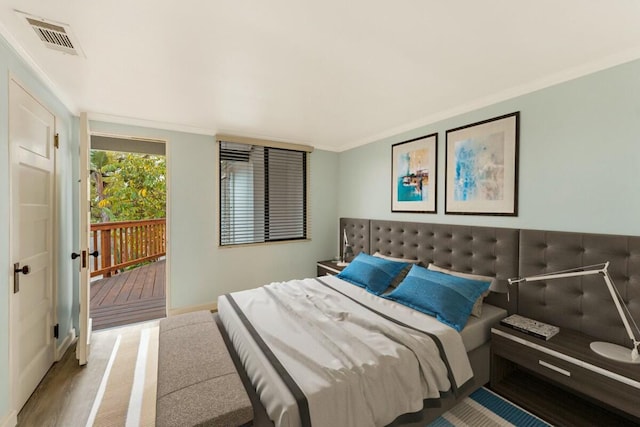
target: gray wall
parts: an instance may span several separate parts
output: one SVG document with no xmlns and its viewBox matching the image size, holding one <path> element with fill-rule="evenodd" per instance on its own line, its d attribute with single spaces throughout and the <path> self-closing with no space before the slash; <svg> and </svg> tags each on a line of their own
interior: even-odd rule
<svg viewBox="0 0 640 427">
<path fill-rule="evenodd" d="M 510 100 L 341 153 L 339 157 L 339 172 L 343 190 L 339 192 L 338 216 L 459 224 L 474 224 L 491 226 L 640 235 L 640 102 L 640 61 L 635 61 Z M 446 130 L 509 113 L 520 110 L 519 215 L 515 217 L 444 215 Z M 434 132 L 439 132 L 438 153 L 437 214 L 419 214 L 391 213 L 391 144 Z"/>
<path fill-rule="evenodd" d="M 9 198 L 9 187 L 8 109 L 9 105 L 8 92 L 10 75 L 14 77 L 56 116 L 56 129 L 60 136 L 60 148 L 56 152 L 56 204 L 57 227 L 59 238 L 54 256 L 58 256 L 56 281 L 57 285 L 57 321 L 60 325 L 60 337 L 57 343 L 58 347 L 73 330 L 72 306 L 77 305 L 77 299 L 73 299 L 75 268 L 69 256 L 73 248 L 74 223 L 73 192 L 77 192 L 73 184 L 77 179 L 77 172 L 74 176 L 74 165 L 77 161 L 78 133 L 74 129 L 74 120 L 70 113 L 51 92 L 19 58 L 15 51 L 0 37 L 0 94 L 0 162 L 0 278 L 0 357 L 0 425 L 16 414 L 10 414 L 8 357 L 9 339 L 9 329 L 10 267 L 14 261 L 10 259 L 9 222 L 10 215 Z"/>
</svg>

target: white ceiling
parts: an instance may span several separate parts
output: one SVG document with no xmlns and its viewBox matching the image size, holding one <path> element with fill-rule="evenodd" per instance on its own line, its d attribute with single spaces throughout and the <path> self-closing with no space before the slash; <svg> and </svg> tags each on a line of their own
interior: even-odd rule
<svg viewBox="0 0 640 427">
<path fill-rule="evenodd" d="M 86 110 L 95 119 L 210 134 L 221 132 L 315 145 L 319 148 L 340 151 L 504 99 L 640 57 L 640 0 L 542 0 L 534 1 L 500 0 L 403 0 L 399 1 L 363 0 L 191 0 L 185 1 L 155 0 L 0 0 L 0 32 L 35 68 L 74 114 Z M 86 57 L 69 56 L 45 47 L 15 9 L 52 21 L 69 24 Z"/>
</svg>

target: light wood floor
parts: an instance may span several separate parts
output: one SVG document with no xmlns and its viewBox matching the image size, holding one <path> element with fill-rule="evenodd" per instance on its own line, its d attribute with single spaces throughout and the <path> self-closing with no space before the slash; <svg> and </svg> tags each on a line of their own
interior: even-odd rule
<svg viewBox="0 0 640 427">
<path fill-rule="evenodd" d="M 153 321 L 119 328 L 114 328 L 93 333 L 89 363 L 83 367 L 79 366 L 75 356 L 75 346 L 69 349 L 60 361 L 55 363 L 46 375 L 18 415 L 18 427 L 85 427 L 96 395 L 117 337 L 125 329 L 139 329 L 157 321 Z"/>
</svg>

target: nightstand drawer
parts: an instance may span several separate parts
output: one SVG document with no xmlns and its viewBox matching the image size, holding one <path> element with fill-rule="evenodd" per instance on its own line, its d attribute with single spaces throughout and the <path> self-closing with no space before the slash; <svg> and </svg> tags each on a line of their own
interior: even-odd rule
<svg viewBox="0 0 640 427">
<path fill-rule="evenodd" d="M 585 396 L 591 397 L 640 418 L 640 391 L 634 381 L 561 354 L 557 354 L 541 345 L 536 344 L 537 339 L 526 340 L 501 331 L 492 333 L 492 353 L 497 356 L 511 361 L 530 371 L 534 372 L 562 385 L 568 387 Z"/>
<path fill-rule="evenodd" d="M 323 266 L 319 265 L 317 267 L 317 273 L 318 277 L 329 275 L 335 275 L 339 273 L 335 271 Z"/>
<path fill-rule="evenodd" d="M 335 275 L 339 273 L 344 269 L 344 266 L 338 266 L 337 262 L 329 261 L 321 261 L 317 263 L 317 276 L 319 277 L 329 275 Z"/>
<path fill-rule="evenodd" d="M 492 334 L 492 349 L 494 354 L 516 363 L 530 370 L 543 375 L 558 382 L 569 385 L 575 378 L 575 371 L 576 365 L 546 354 L 532 348 L 526 347 L 522 344 L 496 334 Z"/>
</svg>

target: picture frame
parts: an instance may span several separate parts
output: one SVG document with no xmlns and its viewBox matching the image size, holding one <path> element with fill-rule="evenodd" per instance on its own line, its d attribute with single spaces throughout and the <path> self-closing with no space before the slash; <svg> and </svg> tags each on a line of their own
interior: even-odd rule
<svg viewBox="0 0 640 427">
<path fill-rule="evenodd" d="M 432 213 L 436 213 L 437 187 L 437 151 L 438 133 L 427 135 L 397 143 L 392 145 L 391 192 L 391 212 Z"/>
<path fill-rule="evenodd" d="M 446 131 L 445 214 L 518 216 L 518 165 L 519 143 L 519 112 L 512 113 Z"/>
</svg>

